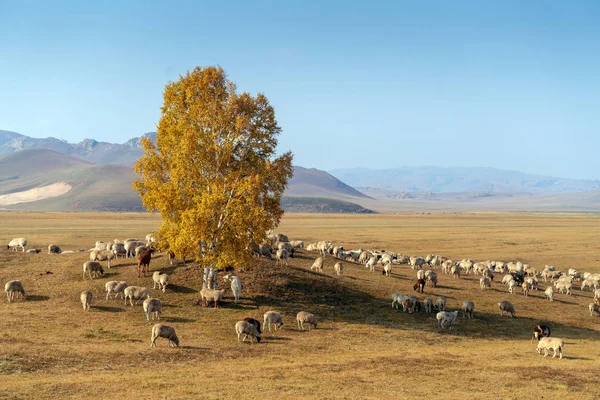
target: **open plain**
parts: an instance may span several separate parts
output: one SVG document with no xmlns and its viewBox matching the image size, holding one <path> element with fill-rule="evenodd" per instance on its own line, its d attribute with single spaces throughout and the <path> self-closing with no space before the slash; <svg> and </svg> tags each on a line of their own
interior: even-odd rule
<svg viewBox="0 0 600 400">
<path fill-rule="evenodd" d="M 475 301 L 474 320 L 460 318 L 453 330 L 438 330 L 434 314 L 408 314 L 391 307 L 391 294 L 400 291 L 411 296 L 416 273 L 405 265 L 395 265 L 391 277 L 382 276 L 380 265 L 374 274 L 361 265 L 344 262 L 344 274 L 338 278 L 333 272 L 334 258 L 327 256 L 323 275 L 309 270 L 317 254 L 303 251 L 285 267 L 260 258 L 252 265 L 236 266 L 243 285 L 242 300 L 235 305 L 229 287 L 220 280 L 219 287 L 228 289 L 221 309 L 202 308 L 196 304 L 201 286 L 201 267 L 193 263 L 170 265 L 164 253 L 154 257 L 149 272 L 162 269 L 171 275 L 166 293 L 150 289 L 163 303 L 162 323 L 175 327 L 182 346 L 168 349 L 165 339 L 159 339 L 156 348 L 150 348 L 150 332 L 154 321 L 147 321 L 140 304 L 132 308 L 120 299 L 105 300 L 104 284 L 109 280 L 125 280 L 130 285 L 152 287 L 152 277 L 138 278 L 134 259 L 118 259 L 100 278 L 82 280 L 82 265 L 97 240 L 141 238 L 158 227 L 158 216 L 139 213 L 0 213 L 0 283 L 16 278 L 23 282 L 28 297 L 9 304 L 5 297 L 0 303 L 0 398 L 350 398 L 515 398 L 566 398 L 589 399 L 600 397 L 598 374 L 600 366 L 600 318 L 589 314 L 592 291 L 581 292 L 577 284 L 573 296 L 557 294 L 553 303 L 543 299 L 544 282 L 526 298 L 520 290 L 510 295 L 497 274 L 491 290 L 480 290 L 478 275 L 455 279 L 438 271 L 440 284 L 435 289 L 428 286 L 419 298 L 447 296 L 449 310 L 458 310 L 465 299 Z M 439 254 L 454 259 L 521 261 L 541 270 L 547 264 L 565 272 L 571 266 L 581 271 L 600 272 L 600 216 L 588 214 L 469 213 L 417 215 L 286 215 L 277 231 L 308 243 L 324 239 L 351 249 L 381 249 L 412 255 Z M 260 320 L 268 309 L 282 312 L 285 324 L 281 331 L 265 332 L 261 344 L 238 343 L 234 330 L 235 322 L 249 316 Z M 542 322 L 552 327 L 552 335 L 566 340 L 563 360 L 540 357 L 530 341 L 533 326 Z M 320 322 L 317 330 L 303 331 L 296 329 L 295 314 L 302 310 L 314 313 Z M 42 254 L 7 251 L 6 244 L 14 237 L 27 237 L 29 248 L 42 248 Z M 504 298 L 515 304 L 517 318 L 500 317 L 496 303 Z M 91 311 L 84 312 L 78 299 L 82 290 L 90 290 L 94 296 Z M 86 249 L 82 253 L 47 255 L 47 246 L 52 243 L 66 250 Z"/>
</svg>

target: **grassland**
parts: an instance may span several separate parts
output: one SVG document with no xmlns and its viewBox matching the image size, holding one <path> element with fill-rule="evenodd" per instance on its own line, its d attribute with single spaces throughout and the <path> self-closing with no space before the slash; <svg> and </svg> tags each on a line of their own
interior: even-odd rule
<svg viewBox="0 0 600 400">
<path fill-rule="evenodd" d="M 343 277 L 333 276 L 333 259 L 327 259 L 323 276 L 308 270 L 316 255 L 303 252 L 286 267 L 258 259 L 253 266 L 240 266 L 239 276 L 244 284 L 243 300 L 236 305 L 229 296 L 221 309 L 202 309 L 195 304 L 201 284 L 199 266 L 185 263 L 171 268 L 163 255 L 152 260 L 151 271 L 161 268 L 170 272 L 172 285 L 164 295 L 156 289 L 153 294 L 163 302 L 163 322 L 176 327 L 182 347 L 170 350 L 162 340 L 154 350 L 149 347 L 151 325 L 139 306 L 132 308 L 119 300 L 104 300 L 104 283 L 108 280 L 125 280 L 130 284 L 151 286 L 151 278 L 138 278 L 132 260 L 121 260 L 100 279 L 82 280 L 81 264 L 87 259 L 88 252 L 68 255 L 26 254 L 4 250 L 0 250 L 0 280 L 21 279 L 29 294 L 27 301 L 0 302 L 0 398 L 131 398 L 135 396 L 166 398 L 414 398 L 418 397 L 443 398 L 597 398 L 600 361 L 599 317 L 590 317 L 587 308 L 592 293 L 575 290 L 574 296 L 558 295 L 553 304 L 543 300 L 543 288 L 526 298 L 520 294 L 510 295 L 497 282 L 485 293 L 478 288 L 478 277 L 468 276 L 458 281 L 441 274 L 440 285 L 418 297 L 445 295 L 450 309 L 457 309 L 466 298 L 476 302 L 475 320 L 460 320 L 454 331 L 437 331 L 433 314 L 407 315 L 390 308 L 391 292 L 412 293 L 413 271 L 404 266 L 395 268 L 390 279 L 346 262 Z M 539 268 L 551 263 L 560 268 L 577 267 L 584 271 L 600 272 L 600 217 L 592 215 L 560 214 L 489 214 L 447 215 L 286 215 L 279 230 L 293 238 L 308 241 L 327 239 L 351 248 L 378 248 L 410 254 L 438 253 L 453 258 L 521 260 Z M 20 235 L 29 238 L 29 246 L 46 248 L 49 243 L 57 244 L 65 250 L 88 249 L 96 240 L 142 236 L 158 226 L 157 218 L 146 214 L 0 213 L 0 244 Z M 282 331 L 265 335 L 261 345 L 237 344 L 233 324 L 248 315 L 261 319 L 266 310 L 282 311 L 286 323 Z M 538 356 L 530 340 L 532 327 L 539 322 L 549 323 L 554 335 L 565 338 L 565 359 L 556 361 Z M 320 328 L 309 332 L 297 331 L 293 317 L 302 309 L 317 314 Z M 499 318 L 496 302 L 507 298 L 516 305 L 517 319 Z M 91 311 L 85 314 L 79 302 L 79 292 L 90 289 L 96 297 Z"/>
</svg>

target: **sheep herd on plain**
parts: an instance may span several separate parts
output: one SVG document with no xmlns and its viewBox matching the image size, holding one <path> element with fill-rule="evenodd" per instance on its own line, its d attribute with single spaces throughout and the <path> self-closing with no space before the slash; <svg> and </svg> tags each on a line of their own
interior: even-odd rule
<svg viewBox="0 0 600 400">
<path fill-rule="evenodd" d="M 379 265 L 383 276 L 390 277 L 394 265 L 408 265 L 417 273 L 413 290 L 423 295 L 426 286 L 436 287 L 438 283 L 438 271 L 459 280 L 461 275 L 481 275 L 479 285 L 482 290 L 490 289 L 495 276 L 503 274 L 501 284 L 505 285 L 509 294 L 514 295 L 519 288 L 525 297 L 532 290 L 538 290 L 538 283 L 540 279 L 550 283 L 545 290 L 545 299 L 553 301 L 555 292 L 571 295 L 575 283 L 580 282 L 582 291 L 589 289 L 594 291 L 593 302 L 589 304 L 590 315 L 600 315 L 600 274 L 579 271 L 570 267 L 566 274 L 547 264 L 541 271 L 520 262 L 485 261 L 480 263 L 467 258 L 457 262 L 438 255 L 430 254 L 425 257 L 403 255 L 392 252 L 359 249 L 346 251 L 343 247 L 324 241 L 309 244 L 305 247 L 303 241 L 291 241 L 284 234 L 271 234 L 265 243 L 250 248 L 254 256 L 273 259 L 273 254 L 278 264 L 288 265 L 288 260 L 300 249 L 319 254 L 310 269 L 318 273 L 323 273 L 327 254 L 337 259 L 332 269 L 337 276 L 343 275 L 343 262 L 361 264 L 374 273 Z M 148 273 L 156 240 L 152 234 L 148 234 L 145 242 L 132 238 L 121 241 L 115 239 L 111 244 L 99 240 L 90 250 L 90 260 L 83 263 L 83 280 L 88 276 L 90 280 L 105 273 L 100 261 L 107 261 L 107 268 L 111 268 L 111 261 L 119 257 L 136 257 L 138 262 L 138 277 Z M 430 314 L 437 308 L 436 320 L 439 329 L 453 329 L 459 315 L 459 310 L 450 311 L 446 309 L 446 297 L 438 296 L 435 302 L 429 297 L 422 299 L 396 292 L 392 294 L 392 307 L 411 314 L 422 310 Z M 110 281 L 105 284 L 106 300 L 120 297 L 133 307 L 141 301 L 147 319 L 160 320 L 162 305 L 159 299 L 152 298 L 148 288 L 128 285 L 125 281 Z M 537 352 L 546 356 L 551 349 L 562 358 L 563 339 L 550 337 L 550 327 L 539 325 L 534 328 L 533 338 L 538 340 Z M 239 341 L 261 341 L 261 322 L 250 317 L 235 323 L 235 331 Z M 151 347 L 155 346 L 156 339 L 162 337 L 168 339 L 168 346 L 179 346 L 179 341 L 174 328 L 158 323 L 151 328 Z M 225 293 L 225 289 L 219 290 L 205 286 L 200 292 L 202 304 L 205 308 L 211 303 L 217 308 Z M 25 290 L 20 280 L 12 280 L 4 284 L 9 303 L 17 297 L 25 297 Z M 282 314 L 269 310 L 263 316 L 263 329 L 281 329 L 283 322 Z M 296 317 L 298 328 L 304 330 L 304 323 L 310 329 L 318 326 L 316 315 L 301 310 Z M 229 283 L 236 303 L 240 300 L 242 287 L 239 277 L 228 273 L 223 278 L 224 283 Z M 152 275 L 153 288 L 165 292 L 169 284 L 169 275 L 156 270 Z M 8 249 L 30 253 L 40 253 L 41 249 L 26 249 L 27 242 L 26 238 L 15 238 L 7 245 Z M 501 317 L 505 313 L 515 318 L 515 306 L 505 299 L 497 303 Z M 80 299 L 84 311 L 88 311 L 93 300 L 93 293 L 88 290 L 81 292 Z M 462 305 L 463 317 L 472 319 L 476 303 L 466 299 Z M 48 254 L 69 254 L 75 251 L 62 251 L 59 246 L 52 244 L 48 246 Z M 168 256 L 171 266 L 176 258 L 169 250 Z"/>
</svg>

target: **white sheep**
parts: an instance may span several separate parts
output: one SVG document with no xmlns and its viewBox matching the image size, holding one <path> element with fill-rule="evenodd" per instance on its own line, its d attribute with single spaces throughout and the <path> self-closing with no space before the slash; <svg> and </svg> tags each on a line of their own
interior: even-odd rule
<svg viewBox="0 0 600 400">
<path fill-rule="evenodd" d="M 148 234 L 147 234 L 145 238 L 146 240 L 146 244 L 148 247 L 155 243 L 156 243 L 156 239 L 153 235 L 152 233 Z"/>
<path fill-rule="evenodd" d="M 7 246 L 7 249 L 11 249 L 11 248 L 15 251 L 17 251 L 19 246 L 22 250 L 22 252 L 25 252 L 25 248 L 27 245 L 27 239 L 23 238 L 16 238 L 12 240 L 11 240 Z"/>
<path fill-rule="evenodd" d="M 572 283 L 563 281 L 557 281 L 555 284 L 556 289 L 558 289 L 559 293 L 563 294 L 563 290 L 565 290 L 567 295 L 572 295 L 571 288 L 572 290 Z"/>
<path fill-rule="evenodd" d="M 304 248 L 304 242 L 300 240 L 295 240 L 290 242 L 294 247 L 295 248 Z"/>
<path fill-rule="evenodd" d="M 309 324 L 308 328 L 310 331 L 311 327 L 315 329 L 316 329 L 318 324 L 316 317 L 312 314 L 307 312 L 302 311 L 297 314 L 297 320 L 298 328 L 304 330 L 303 323 L 308 323 Z"/>
<path fill-rule="evenodd" d="M 246 340 L 246 338 L 250 337 L 250 342 L 252 343 L 255 337 L 258 343 L 262 342 L 261 341 L 261 336 L 257 329 L 255 325 L 249 322 L 245 321 L 238 321 L 235 325 L 235 330 L 238 337 L 238 342 L 242 342 Z M 244 335 L 243 339 L 240 337 Z"/>
<path fill-rule="evenodd" d="M 155 289 L 157 284 L 160 291 L 161 290 L 162 290 L 164 294 L 166 292 L 166 288 L 168 284 L 169 279 L 167 274 L 166 273 L 162 273 L 159 271 L 155 271 L 152 276 L 153 280 L 153 289 Z"/>
<path fill-rule="evenodd" d="M 103 274 L 104 274 L 104 270 L 102 268 L 100 263 L 95 261 L 88 261 L 83 264 L 83 279 L 85 279 L 85 277 L 86 271 L 89 275 L 89 279 L 93 279 L 92 274 L 93 272 L 94 277 L 98 277 L 98 273 Z"/>
<path fill-rule="evenodd" d="M 497 303 L 500 310 L 500 314 L 502 318 L 504 312 L 506 312 L 510 314 L 511 318 L 515 318 L 515 309 L 513 304 L 505 300 L 503 300 Z"/>
<path fill-rule="evenodd" d="M 90 261 L 107 261 L 107 264 L 108 268 L 111 268 L 111 260 L 112 260 L 116 258 L 116 254 L 112 251 L 106 250 L 94 250 L 90 252 Z"/>
<path fill-rule="evenodd" d="M 467 300 L 463 302 L 462 308 L 463 314 L 463 319 L 466 315 L 469 319 L 472 319 L 475 305 L 473 301 L 471 301 Z"/>
<path fill-rule="evenodd" d="M 20 280 L 13 280 L 9 281 L 5 284 L 5 291 L 7 294 L 8 301 L 11 302 L 15 297 L 15 293 L 17 298 L 19 297 L 23 297 L 24 298 L 26 296 L 24 288 Z"/>
<path fill-rule="evenodd" d="M 427 313 L 431 313 L 433 310 L 433 301 L 431 298 L 427 297 L 428 298 L 425 298 L 423 302 L 425 311 Z"/>
<path fill-rule="evenodd" d="M 124 281 L 108 281 L 110 282 L 106 282 L 105 287 L 107 294 L 106 293 L 106 298 L 107 300 L 111 298 L 112 298 L 111 294 L 114 293 L 116 299 L 120 293 L 123 299 L 124 297 L 124 291 L 127 286 L 128 286 L 126 282 Z"/>
<path fill-rule="evenodd" d="M 442 329 L 444 327 L 449 325 L 449 329 L 452 329 L 456 321 L 459 311 L 441 311 L 436 314 L 436 318 L 438 322 L 438 328 Z"/>
<path fill-rule="evenodd" d="M 445 311 L 446 307 L 446 297 L 444 296 L 439 296 L 436 301 L 436 307 L 438 310 L 439 311 Z"/>
<path fill-rule="evenodd" d="M 282 316 L 278 313 L 273 311 L 269 311 L 264 314 L 263 328 L 266 329 L 266 328 L 268 324 L 269 331 L 271 331 L 271 324 L 273 324 L 275 330 L 280 329 L 283 324 Z"/>
<path fill-rule="evenodd" d="M 91 303 L 92 303 L 93 296 L 91 292 L 89 291 L 83 291 L 80 296 L 80 298 L 84 311 L 89 311 Z"/>
<path fill-rule="evenodd" d="M 157 324 L 152 327 L 151 342 L 151 347 L 156 347 L 156 338 L 160 337 L 168 339 L 168 347 L 174 347 L 179 346 L 180 342 L 175 332 L 175 328 L 161 324 Z"/>
<path fill-rule="evenodd" d="M 281 249 L 276 251 L 276 257 L 278 264 L 285 265 L 287 266 L 288 264 L 287 259 L 293 256 L 285 249 Z"/>
<path fill-rule="evenodd" d="M 150 316 L 152 313 L 152 320 L 156 319 L 160 320 L 160 315 L 162 312 L 162 305 L 159 299 L 147 298 L 143 303 L 143 308 L 145 315 L 146 313 L 147 320 L 150 320 Z"/>
<path fill-rule="evenodd" d="M 136 301 L 135 305 L 137 305 L 140 300 L 144 300 L 151 297 L 147 288 L 145 287 L 133 286 L 129 286 L 124 289 L 124 294 L 125 306 L 128 298 L 132 307 L 134 306 L 133 302 L 134 298 Z"/>
<path fill-rule="evenodd" d="M 425 280 L 426 278 L 425 274 L 425 270 L 418 270 L 416 274 L 417 280 L 421 279 Z"/>
<path fill-rule="evenodd" d="M 590 303 L 588 309 L 589 307 L 590 316 L 593 316 L 595 312 L 599 317 L 600 315 L 600 307 L 595 303 Z"/>
<path fill-rule="evenodd" d="M 480 278 L 480 288 L 484 290 L 488 288 L 491 288 L 491 280 L 487 277 L 483 276 L 485 277 Z"/>
<path fill-rule="evenodd" d="M 383 265 L 382 275 L 389 277 L 391 276 L 392 268 L 392 263 L 390 262 L 388 262 Z"/>
<path fill-rule="evenodd" d="M 365 267 L 369 269 L 372 273 L 373 272 L 375 271 L 375 267 L 377 263 L 378 260 L 376 256 L 371 256 L 370 258 L 365 265 Z"/>
<path fill-rule="evenodd" d="M 550 301 L 554 301 L 553 300 L 554 289 L 553 286 L 548 286 L 545 291 L 545 298 Z"/>
<path fill-rule="evenodd" d="M 343 266 L 342 262 L 336 262 L 336 264 L 334 266 L 334 270 L 336 274 L 338 276 L 343 274 Z"/>
<path fill-rule="evenodd" d="M 460 276 L 463 268 L 458 265 L 453 265 L 450 270 L 450 272 L 453 276 L 453 278 L 460 279 Z"/>
<path fill-rule="evenodd" d="M 224 289 L 220 290 L 205 288 L 200 291 L 202 303 L 202 307 L 208 307 L 208 304 L 212 301 L 214 301 L 214 308 L 218 308 L 218 304 L 224 296 L 225 291 Z"/>
<path fill-rule="evenodd" d="M 543 337 L 538 341 L 537 350 L 538 354 L 544 353 L 544 357 L 547 357 L 548 353 L 548 350 L 552 349 L 554 352 L 553 358 L 555 358 L 558 352 L 560 360 L 562 357 L 562 352 L 564 347 L 564 343 L 563 339 L 559 338 L 551 337 Z"/>
<path fill-rule="evenodd" d="M 527 281 L 523 282 L 521 286 L 522 286 L 524 296 L 528 296 L 529 290 L 529 285 Z"/>
<path fill-rule="evenodd" d="M 398 310 L 404 301 L 405 300 L 409 298 L 409 297 L 400 292 L 397 292 L 392 294 L 392 308 L 398 308 Z"/>
<path fill-rule="evenodd" d="M 508 289 L 509 293 L 514 294 L 515 292 L 515 290 L 518 285 L 514 279 L 508 283 Z"/>
<path fill-rule="evenodd" d="M 223 277 L 223 281 L 227 282 L 231 281 L 231 287 L 234 298 L 236 303 L 240 300 L 242 288 L 241 279 L 237 276 L 233 276 L 230 274 L 228 274 Z"/>
<path fill-rule="evenodd" d="M 324 262 L 322 257 L 316 258 L 313 264 L 310 269 L 312 270 L 316 270 L 314 271 L 323 273 L 323 266 Z"/>
<path fill-rule="evenodd" d="M 124 243 L 124 248 L 126 252 L 126 257 L 134 257 L 136 249 L 136 248 L 144 246 L 145 248 L 145 242 L 134 240 L 129 240 Z"/>
</svg>

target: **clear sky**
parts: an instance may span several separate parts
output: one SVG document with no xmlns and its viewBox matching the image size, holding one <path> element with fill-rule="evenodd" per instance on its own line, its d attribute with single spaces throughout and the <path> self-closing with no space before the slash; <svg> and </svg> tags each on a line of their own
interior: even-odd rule
<svg viewBox="0 0 600 400">
<path fill-rule="evenodd" d="M 277 118 L 284 131 L 280 139 L 280 150 L 294 150 L 296 165 L 326 169 L 349 167 L 387 168 L 424 165 L 453 166 L 486 166 L 572 178 L 600 178 L 600 1 L 592 1 L 326 1 L 172 1 L 48 1 L 0 0 L 0 128 L 35 137 L 53 136 L 75 142 L 88 137 L 118 143 L 156 128 L 164 85 L 195 66 L 221 65 L 242 91 L 265 93 L 276 109 Z"/>
</svg>

